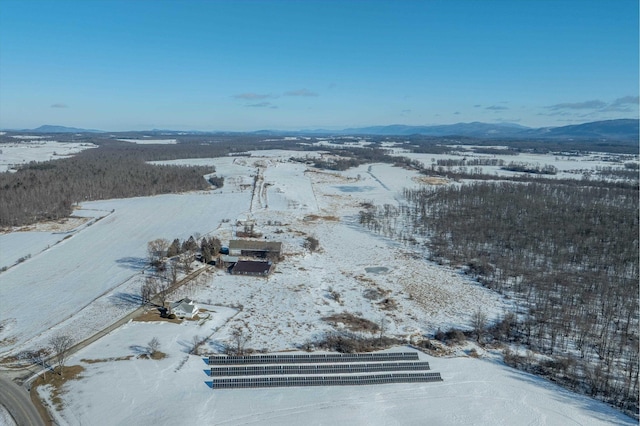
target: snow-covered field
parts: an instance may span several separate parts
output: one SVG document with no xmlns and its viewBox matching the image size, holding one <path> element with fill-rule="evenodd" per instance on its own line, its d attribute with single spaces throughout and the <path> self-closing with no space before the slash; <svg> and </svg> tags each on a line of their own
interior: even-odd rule
<svg viewBox="0 0 640 426">
<path fill-rule="evenodd" d="M 0 357 L 45 346 L 53 333 L 68 332 L 78 341 L 98 332 L 136 308 L 140 285 L 151 271 L 146 268 L 146 242 L 157 238 L 184 239 L 196 234 L 218 236 L 224 243 L 233 238 L 237 220 L 252 220 L 267 241 L 282 241 L 284 258 L 268 278 L 233 276 L 217 270 L 203 274 L 196 284 L 181 288 L 171 299 L 189 297 L 217 312 L 204 324 L 130 323 L 77 353 L 67 364 L 81 364 L 86 369 L 81 379 L 67 383 L 63 397 L 65 407 L 58 415 L 62 424 L 141 424 L 185 422 L 211 424 L 310 424 L 344 423 L 357 424 L 536 424 L 623 424 L 629 420 L 602 404 L 563 391 L 543 381 L 489 361 L 426 357 L 445 380 L 441 383 L 364 387 L 213 391 L 206 386 L 203 359 L 187 355 L 193 336 L 212 335 L 208 350 L 219 352 L 235 327 L 243 327 L 250 336 L 247 346 L 259 350 L 290 351 L 344 324 L 331 325 L 321 318 L 345 312 L 379 323 L 384 318 L 386 333 L 410 340 L 452 326 L 469 328 L 471 315 L 480 305 L 491 319 L 498 317 L 509 303 L 457 271 L 427 262 L 422 254 L 362 229 L 356 219 L 363 202 L 396 204 L 403 187 L 419 185 L 414 172 L 382 164 L 367 165 L 344 172 L 319 171 L 287 159 L 300 156 L 299 152 L 255 151 L 249 156 L 177 161 L 173 164 L 213 164 L 226 183 L 221 189 L 183 194 L 82 203 L 83 211 L 102 212 L 91 221 L 71 230 L 61 242 L 51 231 L 36 231 L 0 235 L 0 247 L 12 251 L 0 259 L 32 257 L 0 274 L 0 323 Z M 167 359 L 157 361 L 135 358 L 153 335 L 159 338 Z M 313 254 L 302 246 L 307 235 L 318 239 L 321 249 Z M 134 359 L 93 363 L 80 360 L 113 358 L 134 355 Z"/>
<path fill-rule="evenodd" d="M 554 175 L 539 175 L 544 178 L 565 179 L 582 179 L 585 174 L 593 175 L 600 168 L 624 169 L 624 162 L 631 162 L 638 163 L 638 155 L 623 154 L 591 153 L 578 156 L 544 154 L 524 153 L 517 155 L 471 153 L 467 151 L 462 151 L 456 154 L 431 154 L 409 153 L 395 150 L 394 155 L 405 156 L 421 162 L 425 168 L 434 165 L 438 169 L 437 160 L 460 160 L 465 159 L 469 161 L 476 159 L 490 159 L 503 160 L 506 165 L 512 162 L 517 163 L 525 163 L 529 165 L 542 167 L 546 165 L 555 167 L 558 172 Z M 493 175 L 497 177 L 525 175 L 525 173 L 503 170 L 498 166 L 465 166 L 465 171 L 472 174 L 475 168 L 480 169 L 483 174 Z M 449 170 L 459 172 L 461 167 L 456 166 L 448 168 L 444 166 L 444 170 Z"/>
<path fill-rule="evenodd" d="M 34 161 L 47 161 L 71 156 L 83 150 L 98 147 L 92 143 L 80 142 L 69 142 L 45 141 L 35 139 L 42 137 L 31 136 L 23 137 L 24 141 L 13 143 L 6 143 L 0 144 L 0 172 L 4 172 L 10 170 L 14 167 Z M 19 136 L 13 136 L 15 139 Z"/>
<path fill-rule="evenodd" d="M 176 144 L 178 140 L 174 139 L 148 139 L 144 138 L 146 139 L 119 139 L 117 140 L 121 141 L 138 144 Z"/>
<path fill-rule="evenodd" d="M 166 424 L 257 425 L 517 425 L 631 425 L 638 423 L 603 404 L 571 393 L 534 376 L 508 368 L 496 361 L 470 358 L 435 358 L 419 352 L 420 361 L 429 361 L 432 370 L 441 372 L 444 382 L 365 386 L 214 390 L 205 382 L 211 381 L 203 357 L 188 354 L 194 336 L 201 337 L 213 332 L 210 350 L 215 350 L 219 333 L 215 331 L 234 311 L 213 306 L 210 312 L 212 319 L 201 324 L 191 321 L 180 324 L 131 322 L 91 346 L 77 353 L 67 364 L 83 366 L 82 379 L 70 381 L 65 385 L 63 399 L 64 409 L 55 413 L 58 424 L 81 425 L 143 425 Z M 160 350 L 168 355 L 162 360 L 138 358 L 154 335 L 160 340 Z M 38 388 L 45 400 L 50 396 L 50 388 Z M 412 351 L 411 347 L 399 347 L 388 351 Z"/>
</svg>

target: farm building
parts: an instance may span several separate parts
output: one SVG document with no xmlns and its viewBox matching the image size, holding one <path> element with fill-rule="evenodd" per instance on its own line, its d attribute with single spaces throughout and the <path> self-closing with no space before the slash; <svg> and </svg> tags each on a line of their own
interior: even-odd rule
<svg viewBox="0 0 640 426">
<path fill-rule="evenodd" d="M 231 273 L 235 275 L 267 276 L 270 272 L 272 267 L 272 262 L 239 260 L 231 269 Z"/>
<path fill-rule="evenodd" d="M 232 266 L 238 262 L 239 260 L 239 256 L 221 255 L 219 258 L 220 266 L 224 267 L 228 267 Z"/>
<path fill-rule="evenodd" d="M 250 240 L 231 240 L 229 244 L 229 254 L 233 256 L 248 256 L 262 258 L 278 259 L 281 256 L 282 242 L 273 242 Z"/>
<path fill-rule="evenodd" d="M 175 317 L 186 318 L 192 318 L 199 313 L 199 309 L 197 305 L 196 305 L 194 301 L 188 298 L 185 298 L 178 301 L 171 303 L 171 312 L 177 316 Z"/>
</svg>

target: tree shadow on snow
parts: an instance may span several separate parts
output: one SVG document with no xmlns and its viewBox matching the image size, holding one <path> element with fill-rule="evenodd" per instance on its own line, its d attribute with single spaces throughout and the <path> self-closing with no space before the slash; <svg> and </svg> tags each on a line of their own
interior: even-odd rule
<svg viewBox="0 0 640 426">
<path fill-rule="evenodd" d="M 121 292 L 117 292 L 110 296 L 110 300 L 116 307 L 121 308 L 130 308 L 136 306 L 140 306 L 142 301 L 141 296 L 136 294 Z"/>
<path fill-rule="evenodd" d="M 149 352 L 148 348 L 140 345 L 132 345 L 128 347 L 131 350 L 137 355 L 148 354 Z"/>
<path fill-rule="evenodd" d="M 226 351 L 227 346 L 225 343 L 215 340 L 213 341 L 208 341 L 206 345 L 206 346 L 210 353 L 215 354 L 224 354 Z"/>
<path fill-rule="evenodd" d="M 148 264 L 148 259 L 136 257 L 126 257 L 115 260 L 119 266 L 137 271 L 143 270 Z"/>
</svg>

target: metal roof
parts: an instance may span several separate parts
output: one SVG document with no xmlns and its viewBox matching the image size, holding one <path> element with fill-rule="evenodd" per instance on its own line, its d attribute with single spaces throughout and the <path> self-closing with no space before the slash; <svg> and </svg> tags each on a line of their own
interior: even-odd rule
<svg viewBox="0 0 640 426">
<path fill-rule="evenodd" d="M 229 243 L 229 250 L 242 250 L 265 251 L 281 251 L 282 243 L 280 242 L 263 241 L 249 240 L 231 240 Z"/>
<path fill-rule="evenodd" d="M 272 265 L 272 262 L 248 261 L 244 261 L 242 260 L 237 262 L 232 271 L 234 274 L 241 273 L 260 274 L 264 274 L 268 273 Z"/>
</svg>

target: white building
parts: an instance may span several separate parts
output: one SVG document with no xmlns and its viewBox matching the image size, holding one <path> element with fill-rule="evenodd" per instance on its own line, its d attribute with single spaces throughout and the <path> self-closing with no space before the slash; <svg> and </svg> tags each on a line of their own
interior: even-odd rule
<svg viewBox="0 0 640 426">
<path fill-rule="evenodd" d="M 180 318 L 187 318 L 191 319 L 198 314 L 199 310 L 198 306 L 196 305 L 194 301 L 188 298 L 185 298 L 178 301 L 171 303 L 170 307 L 173 314 Z"/>
</svg>

